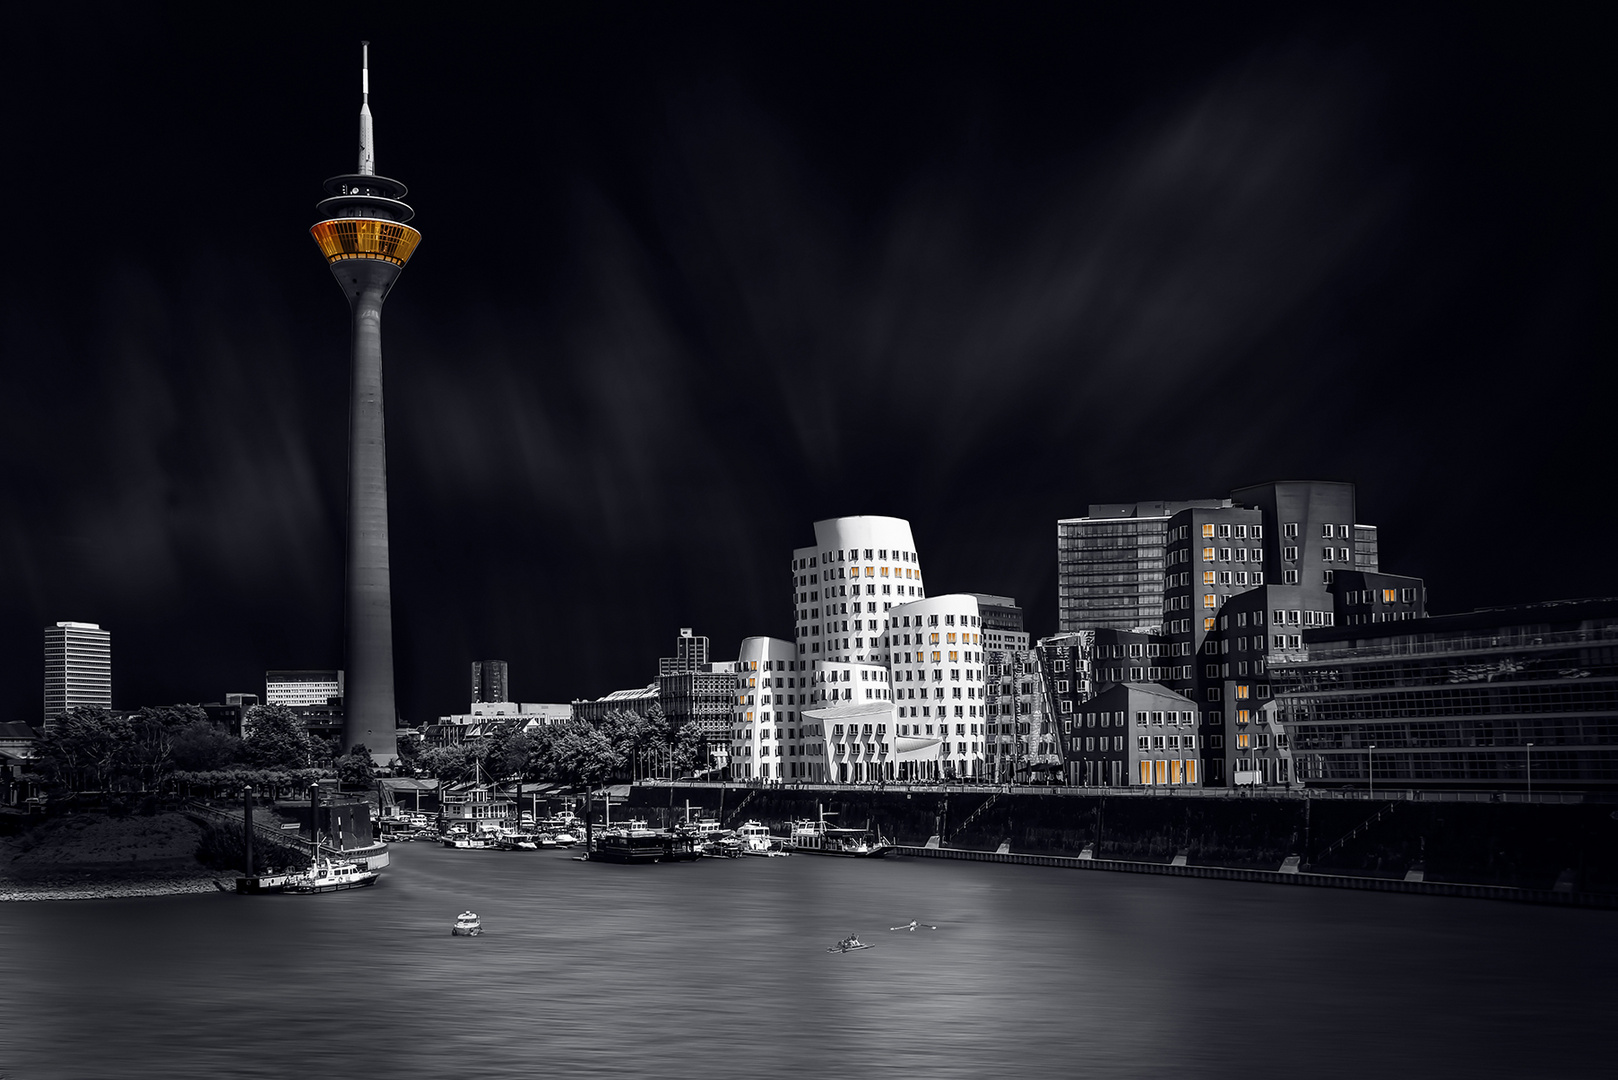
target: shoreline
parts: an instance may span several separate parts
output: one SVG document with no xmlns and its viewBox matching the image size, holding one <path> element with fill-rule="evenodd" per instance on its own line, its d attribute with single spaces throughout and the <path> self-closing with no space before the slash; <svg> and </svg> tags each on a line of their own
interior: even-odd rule
<svg viewBox="0 0 1618 1080">
<path fill-rule="evenodd" d="M 213 882 L 220 875 L 210 875 L 205 877 L 139 878 L 124 880 L 19 882 L 12 880 L 0 880 L 0 902 L 60 901 L 134 898 L 209 893 L 217 891 Z"/>
</svg>

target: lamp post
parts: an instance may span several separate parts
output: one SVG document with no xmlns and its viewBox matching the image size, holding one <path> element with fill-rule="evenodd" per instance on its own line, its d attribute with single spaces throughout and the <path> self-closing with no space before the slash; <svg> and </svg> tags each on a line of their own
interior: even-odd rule
<svg viewBox="0 0 1618 1080">
<path fill-rule="evenodd" d="M 1532 764 L 1531 753 L 1535 744 L 1532 742 L 1528 742 L 1525 747 L 1526 751 L 1526 773 L 1527 797 L 1531 802 L 1532 790 Z"/>
<path fill-rule="evenodd" d="M 1376 748 L 1376 744 L 1368 744 L 1368 780 L 1369 798 L 1374 799 L 1374 758 L 1373 753 Z"/>
</svg>

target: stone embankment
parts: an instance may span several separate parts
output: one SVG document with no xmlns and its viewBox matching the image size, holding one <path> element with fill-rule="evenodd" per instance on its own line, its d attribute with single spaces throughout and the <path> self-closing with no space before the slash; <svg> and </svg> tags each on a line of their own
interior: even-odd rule
<svg viewBox="0 0 1618 1080">
<path fill-rule="evenodd" d="M 196 823 L 176 812 L 118 818 L 86 812 L 34 824 L 10 836 L 0 837 L 0 901 L 124 898 L 213 891 L 212 879 L 220 875 L 199 865 L 196 858 L 200 832 Z"/>
</svg>

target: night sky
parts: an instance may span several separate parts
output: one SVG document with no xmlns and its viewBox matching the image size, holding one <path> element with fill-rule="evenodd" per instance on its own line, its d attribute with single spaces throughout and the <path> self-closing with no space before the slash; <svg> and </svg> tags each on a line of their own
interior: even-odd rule
<svg viewBox="0 0 1618 1080">
<path fill-rule="evenodd" d="M 747 634 L 791 635 L 789 558 L 819 517 L 881 513 L 911 520 L 930 590 L 1014 594 L 1037 636 L 1056 630 L 1055 521 L 1095 502 L 1215 496 L 1271 478 L 1355 481 L 1361 521 L 1380 525 L 1383 569 L 1426 577 L 1433 611 L 1618 592 L 1612 392 L 1596 385 L 1612 358 L 1610 149 L 1614 101 L 1595 8 L 1323 15 L 1279 8 L 1154 8 L 1081 23 L 1065 8 L 940 4 L 558 5 L 479 23 L 373 4 L 260 23 L 200 7 L 153 15 L 60 4 L 8 16 L 0 40 L 8 252 L 0 298 L 0 719 L 39 720 L 43 625 L 96 620 L 113 632 L 115 706 L 220 700 L 227 691 L 261 691 L 264 670 L 341 664 L 348 308 L 307 234 L 324 177 L 355 169 L 360 39 L 370 38 L 378 171 L 408 183 L 424 240 L 387 304 L 385 335 L 398 707 L 411 723 L 465 707 L 469 660 L 506 658 L 520 700 L 559 702 L 647 682 L 682 625 L 710 636 L 721 659 Z"/>
</svg>

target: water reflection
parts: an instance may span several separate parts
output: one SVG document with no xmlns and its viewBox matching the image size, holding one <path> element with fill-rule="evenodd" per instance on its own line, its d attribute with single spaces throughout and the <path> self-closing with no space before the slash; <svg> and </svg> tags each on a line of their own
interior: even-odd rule
<svg viewBox="0 0 1618 1080">
<path fill-rule="evenodd" d="M 1593 1038 L 1613 1007 L 1614 915 L 1467 901 L 918 860 L 746 859 L 649 868 L 583 864 L 557 853 L 458 852 L 403 845 L 383 882 L 371 890 L 314 897 L 197 897 L 0 905 L 1 1071 L 20 1080 L 66 1077 L 278 1077 L 313 1072 L 434 1077 L 574 1076 L 859 1077 L 901 1069 L 913 1077 L 1047 1076 L 1156 1077 L 1172 1070 L 1199 1076 L 1549 1075 L 1609 1075 Z M 467 907 L 484 917 L 484 937 L 452 938 L 449 925 Z M 828 955 L 826 947 L 852 931 L 877 949 Z M 937 932 L 888 932 L 913 918 L 941 927 Z"/>
</svg>

